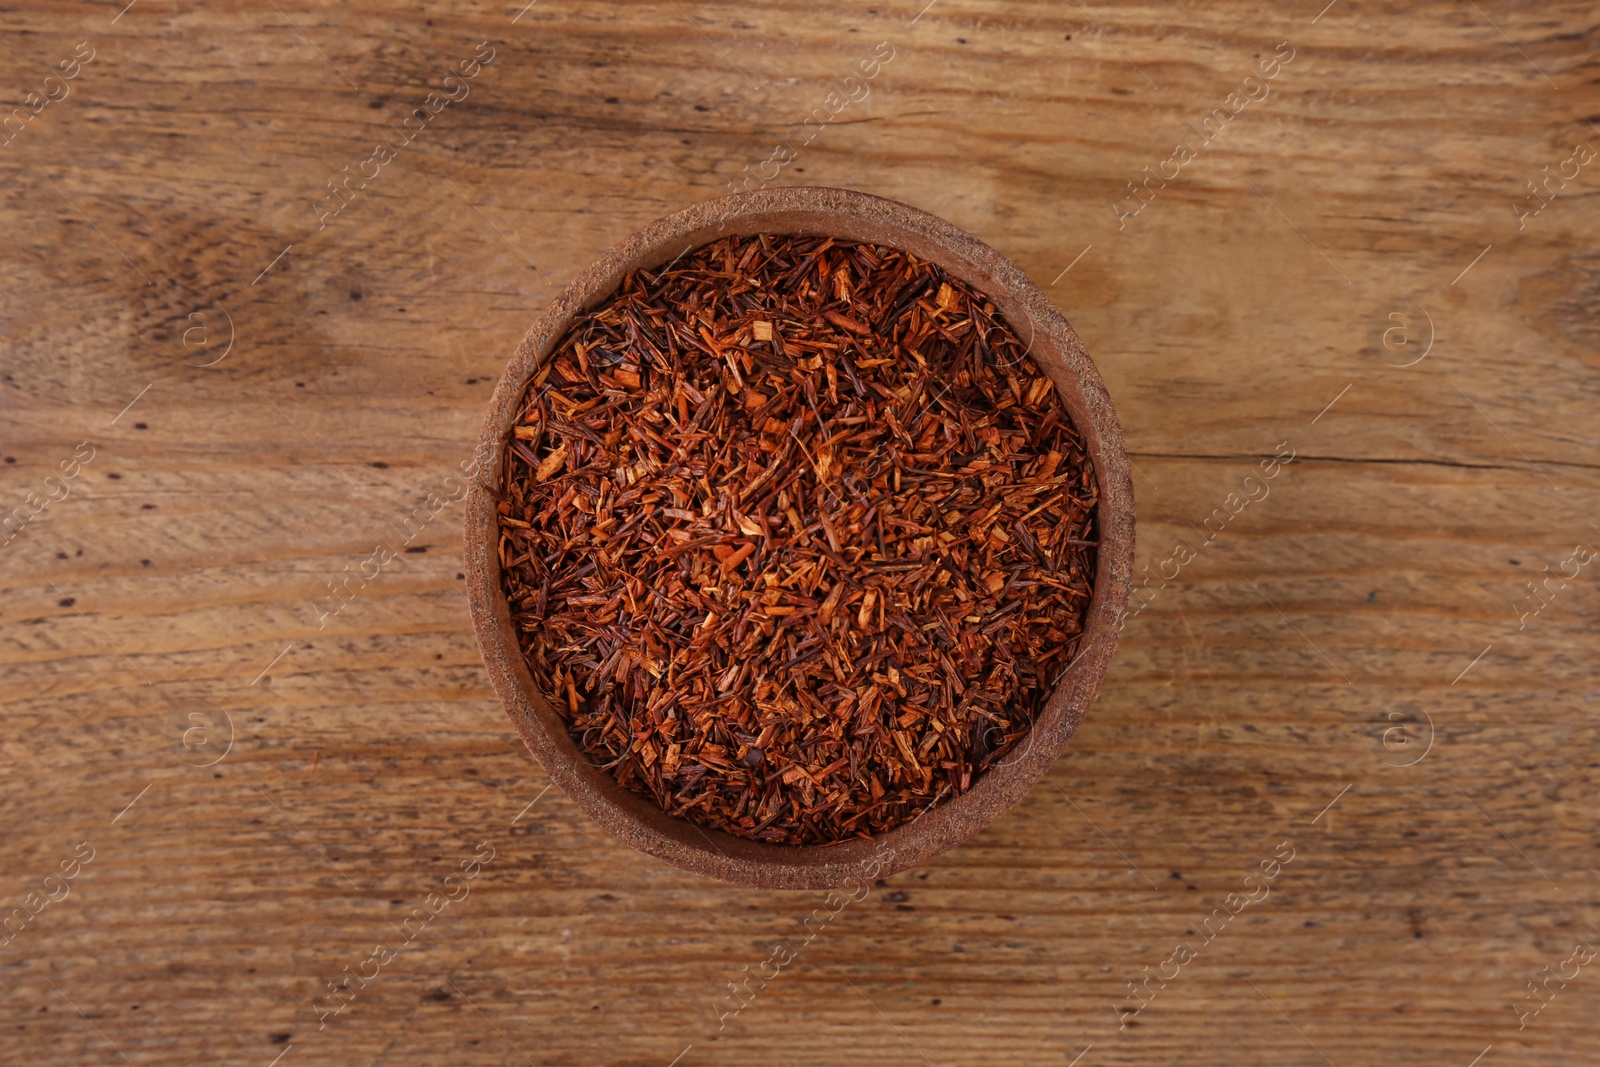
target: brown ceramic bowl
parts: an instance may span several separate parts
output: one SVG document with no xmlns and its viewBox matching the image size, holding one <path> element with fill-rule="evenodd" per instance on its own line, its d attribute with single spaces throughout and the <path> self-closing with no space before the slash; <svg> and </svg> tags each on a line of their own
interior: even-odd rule
<svg viewBox="0 0 1600 1067">
<path fill-rule="evenodd" d="M 1129 596 L 1134 542 L 1133 492 L 1121 430 L 1099 373 L 1067 321 L 1022 271 L 986 244 L 942 219 L 894 201 L 840 189 L 800 187 L 737 194 L 701 203 L 654 222 L 606 252 L 567 286 L 531 326 L 494 389 L 466 505 L 465 547 L 468 596 L 475 629 L 492 684 L 523 740 L 551 777 L 581 809 L 624 842 L 689 871 L 753 887 L 799 889 L 850 886 L 917 865 L 973 836 L 1013 805 L 1046 773 L 1069 741 L 1096 693 L 1116 644 Z M 577 316 L 612 295 L 628 271 L 665 265 L 687 250 L 726 236 L 763 233 L 827 235 L 897 247 L 937 264 L 991 298 L 1053 381 L 1092 458 L 1099 484 L 1097 573 L 1081 651 L 1062 677 L 1021 749 L 987 772 L 967 791 L 873 841 L 859 839 L 826 846 L 786 846 L 761 843 L 703 828 L 668 815 L 585 760 L 569 736 L 563 720 L 530 677 L 502 590 L 495 499 L 503 447 L 517 418 L 526 383 Z"/>
</svg>

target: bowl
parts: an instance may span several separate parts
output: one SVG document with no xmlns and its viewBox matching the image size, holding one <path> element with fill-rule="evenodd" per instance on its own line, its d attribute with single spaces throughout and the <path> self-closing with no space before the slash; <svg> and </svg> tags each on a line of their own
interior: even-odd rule
<svg viewBox="0 0 1600 1067">
<path fill-rule="evenodd" d="M 938 217 L 893 200 L 834 188 L 790 187 L 735 194 L 695 205 L 652 223 L 610 249 L 566 286 L 529 328 L 493 392 L 472 470 L 466 505 L 465 540 L 466 583 L 472 619 L 491 683 L 527 747 L 559 787 L 598 824 L 628 845 L 689 871 L 745 886 L 786 889 L 855 887 L 925 862 L 976 834 L 1022 798 L 1052 765 L 1069 741 L 1096 694 L 1118 639 L 1130 592 L 1134 541 L 1134 510 L 1129 461 L 1110 397 L 1095 366 L 1068 322 L 1021 270 L 979 239 Z M 871 840 L 858 839 L 822 846 L 786 846 L 747 840 L 670 816 L 587 761 L 569 736 L 563 718 L 533 681 L 514 631 L 500 571 L 496 498 L 504 444 L 519 416 L 525 386 L 575 319 L 613 294 L 629 271 L 666 265 L 688 250 L 727 236 L 759 233 L 819 235 L 896 247 L 932 262 L 988 296 L 1054 383 L 1094 465 L 1099 490 L 1097 570 L 1079 653 L 1063 673 L 1024 744 L 975 781 L 970 790 Z"/>
</svg>

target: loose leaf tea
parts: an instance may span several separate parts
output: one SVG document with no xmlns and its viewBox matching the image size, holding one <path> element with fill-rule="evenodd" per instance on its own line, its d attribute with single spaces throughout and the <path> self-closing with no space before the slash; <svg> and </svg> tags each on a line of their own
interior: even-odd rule
<svg viewBox="0 0 1600 1067">
<path fill-rule="evenodd" d="M 767 842 L 805 846 L 879 834 L 960 793 L 1019 745 L 1078 648 L 1094 570 L 1096 484 L 1090 461 L 1049 380 L 985 296 L 905 251 L 817 236 L 764 236 L 720 239 L 660 269 L 631 272 L 614 296 L 578 320 L 532 379 L 506 451 L 501 487 L 499 556 L 512 617 L 533 678 L 565 717 L 577 747 L 627 788 L 696 824 Z"/>
</svg>

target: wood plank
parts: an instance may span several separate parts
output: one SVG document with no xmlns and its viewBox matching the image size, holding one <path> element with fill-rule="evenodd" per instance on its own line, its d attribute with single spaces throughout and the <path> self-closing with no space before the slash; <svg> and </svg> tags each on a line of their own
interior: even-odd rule
<svg viewBox="0 0 1600 1067">
<path fill-rule="evenodd" d="M 1583 1063 L 1600 1054 L 1587 966 L 1519 1029 L 1527 985 L 1595 944 L 1596 573 L 1588 566 L 1535 604 L 1526 589 L 1600 537 L 1594 167 L 1584 166 L 1532 217 L 1527 186 L 1599 140 L 1591 5 L 1486 3 L 1422 10 L 1391 3 L 1080 6 L 942 0 L 894 6 L 466 2 L 446 12 L 390 3 L 20 2 L 0 16 L 15 107 L 85 40 L 95 57 L 1 148 L 0 491 L 9 514 L 86 441 L 94 457 L 0 549 L 2 916 L 88 842 L 94 858 L 1 949 L 0 1061 L 36 1063 L 427 1064 L 997 1063 Z M 592 826 L 529 759 L 485 683 L 461 593 L 461 513 L 444 480 L 469 453 L 493 382 L 534 313 L 601 250 L 658 216 L 715 195 L 791 141 L 798 155 L 778 181 L 860 188 L 942 214 L 1013 258 L 1065 310 L 1105 373 L 1139 469 L 1140 564 L 1158 576 L 1182 541 L 1194 558 L 1150 584 L 1090 717 L 1049 778 L 971 843 L 874 888 L 805 939 L 820 894 L 751 892 L 696 879 L 632 852 Z M 330 981 L 367 959 L 483 841 L 495 858 L 320 1030 Z M 325 222 L 329 182 L 353 170 L 483 42 L 494 52 L 469 85 Z M 882 41 L 894 50 L 861 98 L 802 145 L 799 124 Z M 1268 893 L 1207 939 L 1200 925 L 1282 841 L 1295 851 Z M 321 619 L 318 597 L 381 544 L 410 548 L 336 615 Z M 1294 54 L 1209 142 L 1196 129 L 1282 41 Z M 1196 154 L 1132 216 L 1129 186 L 1182 143 Z M 1128 987 L 1183 944 L 1198 950 L 1135 1016 Z M 799 956 L 743 1004 L 729 991 L 783 941 Z M 1283 442 L 1296 456 L 1247 507 L 1226 502 Z"/>
</svg>

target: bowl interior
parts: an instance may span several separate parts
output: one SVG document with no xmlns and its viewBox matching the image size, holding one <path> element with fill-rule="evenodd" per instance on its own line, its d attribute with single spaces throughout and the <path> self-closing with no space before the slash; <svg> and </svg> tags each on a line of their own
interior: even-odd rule
<svg viewBox="0 0 1600 1067">
<path fill-rule="evenodd" d="M 477 636 L 492 683 L 523 739 L 555 782 L 598 823 L 631 845 L 690 871 L 741 884 L 770 888 L 826 888 L 861 884 L 920 863 L 974 834 L 1017 801 L 1049 768 L 1075 731 L 1100 684 L 1123 620 L 1130 587 L 1133 550 L 1133 492 L 1120 427 L 1100 376 L 1066 320 L 1020 270 L 977 238 L 932 215 L 890 200 L 837 189 L 787 188 L 725 196 L 656 221 L 610 250 L 562 291 L 530 328 L 496 387 L 476 454 L 466 513 L 467 588 Z M 1096 519 L 1100 542 L 1095 583 L 1078 655 L 1062 676 L 1021 748 L 982 775 L 964 795 L 946 801 L 885 835 L 824 846 L 783 846 L 752 841 L 671 817 L 582 757 L 561 716 L 535 685 L 519 647 L 502 587 L 495 497 L 505 441 L 519 412 L 525 385 L 577 316 L 611 296 L 629 270 L 662 266 L 688 250 L 727 236 L 759 233 L 827 235 L 896 247 L 933 262 L 990 297 L 1055 385 L 1095 467 L 1099 492 Z"/>
</svg>

